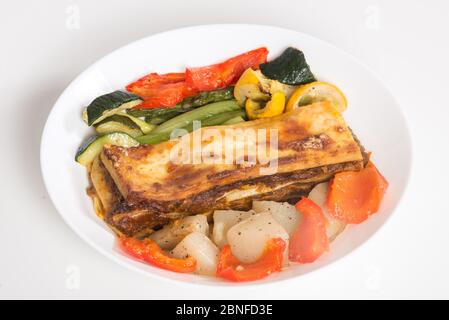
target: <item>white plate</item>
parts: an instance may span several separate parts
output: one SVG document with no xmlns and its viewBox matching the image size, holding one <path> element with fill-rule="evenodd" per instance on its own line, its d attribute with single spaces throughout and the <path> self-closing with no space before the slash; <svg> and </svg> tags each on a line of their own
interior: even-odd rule
<svg viewBox="0 0 449 320">
<path fill-rule="evenodd" d="M 97 250 L 121 264 L 150 276 L 188 283 L 213 284 L 226 284 L 218 279 L 173 273 L 140 263 L 122 255 L 116 248 L 114 237 L 106 225 L 95 216 L 91 201 L 85 192 L 88 182 L 85 169 L 74 161 L 75 152 L 82 141 L 93 132 L 82 122 L 81 115 L 83 107 L 100 94 L 123 88 L 129 82 L 149 72 L 160 72 L 181 71 L 187 66 L 200 66 L 215 63 L 240 53 L 265 45 L 270 51 L 270 58 L 275 57 L 288 46 L 294 46 L 304 51 L 308 62 L 317 78 L 337 84 L 347 96 L 350 105 L 344 115 L 346 120 L 367 149 L 372 151 L 375 164 L 388 180 L 390 185 L 380 212 L 361 225 L 349 227 L 331 246 L 331 250 L 313 264 L 296 266 L 260 281 L 264 283 L 295 277 L 323 267 L 346 255 L 365 242 L 381 227 L 393 212 L 405 190 L 411 166 L 411 143 L 406 123 L 400 108 L 393 97 L 377 77 L 349 55 L 326 43 L 310 36 L 289 30 L 266 26 L 248 25 L 208 25 L 181 29 L 154 35 L 130 44 L 115 51 L 101 59 L 78 76 L 61 95 L 50 113 L 42 136 L 41 153 L 42 174 L 49 194 L 58 211 L 75 232 Z"/>
</svg>

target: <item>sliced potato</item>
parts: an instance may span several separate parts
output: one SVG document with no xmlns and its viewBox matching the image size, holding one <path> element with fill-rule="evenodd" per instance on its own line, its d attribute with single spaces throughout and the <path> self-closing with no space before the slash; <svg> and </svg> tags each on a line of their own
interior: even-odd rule
<svg viewBox="0 0 449 320">
<path fill-rule="evenodd" d="M 228 243 L 226 235 L 228 231 L 231 227 L 255 214 L 255 211 L 247 211 L 249 212 L 244 211 L 226 210 L 215 210 L 214 213 L 214 223 L 212 235 L 212 239 L 219 248 L 221 248 Z"/>
<path fill-rule="evenodd" d="M 312 200 L 322 208 L 325 217 L 327 221 L 326 228 L 327 234 L 329 241 L 333 241 L 344 229 L 346 225 L 344 222 L 334 218 L 330 215 L 326 207 L 326 202 L 328 186 L 328 183 L 321 183 L 316 185 L 309 194 L 308 198 Z"/>
<path fill-rule="evenodd" d="M 286 248 L 288 248 L 288 242 L 289 238 L 288 234 L 285 230 L 273 217 L 270 213 L 265 212 L 263 213 L 256 214 L 230 228 L 227 234 L 227 238 L 233 255 L 243 263 L 249 263 L 254 262 L 260 258 L 263 253 L 267 241 L 272 238 L 282 238 L 286 243 Z M 288 257 L 287 250 L 285 250 L 285 263 L 288 263 Z"/>
<path fill-rule="evenodd" d="M 149 237 L 157 243 L 162 249 L 166 250 L 170 250 L 174 248 L 184 237 L 193 232 L 198 232 L 207 235 L 209 234 L 209 227 L 206 215 L 197 215 L 193 216 L 190 216 L 177 220 L 174 222 L 151 234 Z"/>
<path fill-rule="evenodd" d="M 264 201 L 253 201 L 253 210 L 258 213 L 264 212 L 268 212 L 272 214 L 273 218 L 285 229 L 290 237 L 296 230 L 301 220 L 301 215 L 296 208 L 292 205 L 286 202 Z"/>
<path fill-rule="evenodd" d="M 196 260 L 196 274 L 214 276 L 216 273 L 219 251 L 218 247 L 203 233 L 197 232 L 193 232 L 185 237 L 171 252 L 172 255 L 177 258 L 185 258 L 192 255 Z"/>
</svg>

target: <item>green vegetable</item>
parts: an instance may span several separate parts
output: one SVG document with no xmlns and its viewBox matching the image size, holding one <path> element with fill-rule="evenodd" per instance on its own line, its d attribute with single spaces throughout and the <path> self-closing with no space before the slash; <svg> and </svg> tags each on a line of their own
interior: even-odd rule
<svg viewBox="0 0 449 320">
<path fill-rule="evenodd" d="M 82 117 L 89 126 L 93 125 L 103 120 L 108 117 L 123 111 L 124 110 L 129 109 L 141 103 L 142 99 L 136 95 L 127 92 L 119 91 L 115 91 L 98 97 L 92 101 L 86 109 Z"/>
<path fill-rule="evenodd" d="M 211 116 L 226 112 L 232 111 L 241 110 L 241 108 L 235 100 L 228 100 L 224 101 L 212 103 L 182 114 L 163 123 L 154 129 L 152 133 L 156 133 L 169 132 L 177 128 L 183 128 L 187 126 L 195 120 L 202 121 Z"/>
<path fill-rule="evenodd" d="M 237 117 L 242 117 L 246 115 L 246 112 L 243 110 L 235 110 L 237 111 L 232 111 L 226 112 L 219 114 L 210 116 L 201 121 L 201 127 L 205 127 L 212 126 L 221 125 L 230 120 Z M 190 132 L 192 131 L 193 127 L 193 121 L 192 123 L 182 129 L 186 129 Z"/>
<path fill-rule="evenodd" d="M 186 109 L 185 112 L 183 109 L 182 111 L 178 109 L 168 110 L 162 111 L 164 109 L 157 109 L 161 111 L 160 112 L 156 113 L 156 112 L 151 115 L 152 116 L 147 116 L 145 117 L 145 121 L 150 124 L 157 125 L 158 125 L 175 117 L 190 110 Z"/>
<path fill-rule="evenodd" d="M 235 117 L 223 123 L 223 125 L 231 125 L 243 122 L 245 122 L 245 120 L 242 116 L 238 116 L 236 117 Z"/>
<path fill-rule="evenodd" d="M 139 117 L 144 116 L 147 122 L 153 124 L 159 124 L 164 122 L 181 114 L 192 110 L 196 108 L 210 103 L 233 99 L 233 87 L 226 88 L 217 90 L 202 92 L 195 96 L 184 99 L 183 101 L 174 107 L 170 108 L 141 109 L 131 110 L 127 110 L 127 113 L 133 116 Z"/>
<path fill-rule="evenodd" d="M 76 161 L 85 166 L 87 166 L 101 153 L 102 149 L 105 144 L 111 144 L 126 147 L 138 146 L 139 142 L 129 135 L 125 133 L 119 132 L 115 132 L 104 135 L 91 137 L 84 142 L 79 148 L 76 154 L 75 159 Z"/>
<path fill-rule="evenodd" d="M 100 134 L 105 134 L 115 132 L 123 132 L 133 137 L 139 136 L 144 134 L 143 133 L 138 125 L 131 120 L 127 117 L 119 115 L 114 115 L 107 118 L 95 125 L 95 130 Z"/>
<path fill-rule="evenodd" d="M 289 46 L 281 55 L 275 59 L 266 63 L 261 64 L 260 67 L 261 72 L 267 77 L 285 84 L 292 85 L 299 85 L 312 82 L 316 80 L 309 67 L 305 59 L 303 52 Z"/>
<path fill-rule="evenodd" d="M 223 124 L 232 119 L 240 118 L 244 122 L 243 118 L 246 114 L 244 110 L 241 109 L 239 110 L 230 111 L 218 114 L 210 114 L 206 117 L 201 120 L 201 127 L 214 126 Z M 186 125 L 182 127 L 177 127 L 172 130 L 168 131 L 156 132 L 154 131 L 150 134 L 138 137 L 137 140 L 142 144 L 156 144 L 165 141 L 169 140 L 172 132 L 177 129 L 183 129 L 190 133 L 193 129 L 193 121 L 197 120 L 199 119 L 194 119 Z"/>
<path fill-rule="evenodd" d="M 141 144 L 157 144 L 162 142 L 167 141 L 170 139 L 171 132 L 165 132 L 161 133 L 152 133 L 138 137 L 135 139 Z"/>
<path fill-rule="evenodd" d="M 123 112 L 117 114 L 124 116 L 128 118 L 138 126 L 144 134 L 147 134 L 152 131 L 155 127 L 155 125 L 154 124 L 150 124 L 143 120 L 137 117 L 135 117 Z"/>
</svg>

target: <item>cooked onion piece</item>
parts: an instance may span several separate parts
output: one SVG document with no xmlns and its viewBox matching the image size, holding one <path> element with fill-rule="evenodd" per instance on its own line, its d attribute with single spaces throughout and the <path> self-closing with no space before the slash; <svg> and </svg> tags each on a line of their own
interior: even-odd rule
<svg viewBox="0 0 449 320">
<path fill-rule="evenodd" d="M 174 257 L 182 259 L 190 256 L 196 259 L 196 272 L 197 274 L 214 276 L 216 272 L 219 250 L 217 246 L 203 233 L 197 232 L 193 232 L 185 237 L 171 252 Z"/>
<path fill-rule="evenodd" d="M 228 231 L 231 227 L 255 214 L 255 211 L 247 211 L 225 210 L 216 210 L 213 217 L 214 219 L 214 223 L 212 235 L 212 238 L 216 245 L 221 248 L 228 243 L 226 235 Z"/>
<path fill-rule="evenodd" d="M 177 220 L 170 224 L 163 227 L 162 229 L 155 232 L 150 235 L 150 238 L 156 242 L 162 249 L 167 250 L 173 249 L 181 240 L 189 234 L 193 232 L 197 232 L 201 233 L 205 235 L 209 235 L 209 227 L 206 215 L 196 215 L 194 216 L 189 216 L 179 220 Z"/>
<path fill-rule="evenodd" d="M 262 256 L 267 240 L 274 238 L 282 238 L 286 243 L 286 247 L 288 248 L 289 235 L 285 230 L 273 217 L 269 212 L 256 214 L 230 228 L 227 234 L 227 239 L 231 248 L 233 255 L 243 263 L 249 263 L 254 262 Z M 287 252 L 285 252 L 286 262 L 288 264 Z"/>
<path fill-rule="evenodd" d="M 327 234 L 329 241 L 333 241 L 344 229 L 346 225 L 343 221 L 338 220 L 332 217 L 327 210 L 326 206 L 326 202 L 328 187 L 328 183 L 321 183 L 316 185 L 309 194 L 308 198 L 313 201 L 322 208 L 325 217 L 327 221 L 326 228 Z"/>
<path fill-rule="evenodd" d="M 294 206 L 286 202 L 282 203 L 273 201 L 253 201 L 253 210 L 258 213 L 264 212 L 268 212 L 272 214 L 273 218 L 285 229 L 290 236 L 294 233 L 298 226 L 301 220 L 301 215 Z"/>
</svg>

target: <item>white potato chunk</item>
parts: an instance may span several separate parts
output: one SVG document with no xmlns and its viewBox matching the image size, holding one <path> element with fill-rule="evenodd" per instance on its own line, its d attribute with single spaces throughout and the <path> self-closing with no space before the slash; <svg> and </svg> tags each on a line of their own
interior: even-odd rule
<svg viewBox="0 0 449 320">
<path fill-rule="evenodd" d="M 162 249 L 166 250 L 170 250 L 174 248 L 181 240 L 189 234 L 193 232 L 197 232 L 201 233 L 205 235 L 209 235 L 209 227 L 206 215 L 197 215 L 193 216 L 190 216 L 177 220 L 170 224 L 165 226 L 161 229 L 151 234 L 149 237 L 157 243 Z"/>
<path fill-rule="evenodd" d="M 262 255 L 266 244 L 269 239 L 276 238 L 281 238 L 286 242 L 285 257 L 284 261 L 288 264 L 288 256 L 287 252 L 289 236 L 285 229 L 276 221 L 269 212 L 256 214 L 230 228 L 227 234 L 227 238 L 233 255 L 243 263 L 251 263 L 257 261 Z"/>
<path fill-rule="evenodd" d="M 290 237 L 297 229 L 301 220 L 302 215 L 294 206 L 286 202 L 264 201 L 253 201 L 253 210 L 258 213 L 264 212 L 268 212 L 272 214 L 273 218 L 286 230 Z"/>
<path fill-rule="evenodd" d="M 216 273 L 219 251 L 218 247 L 203 233 L 197 232 L 193 232 L 185 237 L 171 252 L 174 257 L 183 259 L 190 256 L 196 259 L 196 274 L 214 276 Z"/>
<path fill-rule="evenodd" d="M 214 221 L 212 236 L 213 240 L 218 247 L 221 248 L 228 243 L 226 235 L 228 231 L 231 227 L 255 214 L 255 211 L 247 211 L 225 210 L 216 210 L 213 217 Z"/>
<path fill-rule="evenodd" d="M 326 207 L 326 203 L 328 187 L 328 183 L 321 183 L 316 185 L 309 194 L 308 198 L 313 201 L 322 208 L 325 217 L 327 221 L 326 228 L 327 234 L 329 241 L 333 241 L 344 229 L 347 224 L 342 221 L 336 219 L 330 215 Z"/>
</svg>

